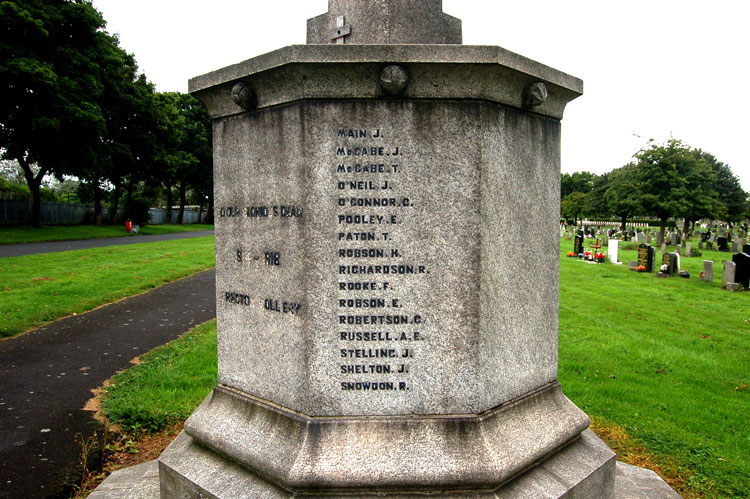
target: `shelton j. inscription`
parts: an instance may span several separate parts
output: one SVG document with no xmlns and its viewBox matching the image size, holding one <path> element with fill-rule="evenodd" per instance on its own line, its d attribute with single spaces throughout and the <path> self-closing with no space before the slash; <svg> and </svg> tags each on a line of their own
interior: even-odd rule
<svg viewBox="0 0 750 499">
<path fill-rule="evenodd" d="M 390 133 L 383 129 L 337 129 L 334 160 L 337 191 L 389 191 L 386 195 L 371 195 L 343 192 L 336 199 L 336 221 L 340 229 L 334 234 L 339 244 L 337 273 L 342 276 L 369 276 L 384 275 L 395 276 L 393 281 L 362 281 L 350 280 L 338 282 L 339 326 L 411 326 L 423 324 L 423 315 L 414 313 L 387 314 L 387 309 L 409 309 L 409 304 L 401 297 L 396 297 L 400 276 L 417 276 L 429 273 L 424 265 L 405 260 L 406 256 L 398 244 L 400 226 L 407 219 L 409 210 L 415 206 L 405 190 L 407 186 L 399 184 L 398 177 L 403 171 L 404 150 L 401 146 L 388 143 Z M 411 361 L 414 356 L 414 349 L 396 349 L 393 344 L 402 341 L 420 341 L 424 339 L 419 331 L 401 331 L 394 329 L 367 331 L 354 329 L 339 332 L 339 338 L 347 346 L 338 350 L 341 358 L 398 358 Z M 410 373 L 410 364 L 339 364 L 340 390 L 369 392 L 382 391 L 399 391 L 412 389 L 407 381 L 395 379 Z M 346 163 L 342 156 L 390 158 L 377 161 Z M 347 229 L 349 225 L 391 226 L 385 230 L 358 231 Z M 359 208 L 385 208 L 387 212 L 353 213 L 347 210 Z M 350 347 L 351 342 L 376 342 L 375 348 Z M 360 309 L 383 310 L 383 315 L 359 315 Z M 358 138 L 382 143 L 358 143 Z M 373 380 L 372 376 L 384 376 L 386 380 Z M 378 260 L 392 260 L 391 264 L 378 263 Z M 360 264 L 350 264 L 351 260 L 362 260 Z M 419 255 L 407 255 L 413 259 Z M 365 380 L 356 375 L 365 375 Z"/>
</svg>

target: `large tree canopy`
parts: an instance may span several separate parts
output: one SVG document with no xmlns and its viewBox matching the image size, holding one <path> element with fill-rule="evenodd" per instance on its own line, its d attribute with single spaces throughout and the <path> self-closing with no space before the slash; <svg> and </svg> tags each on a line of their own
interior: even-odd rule
<svg viewBox="0 0 750 499">
<path fill-rule="evenodd" d="M 650 146 L 636 153 L 639 203 L 648 214 L 656 217 L 661 221 L 660 242 L 664 241 L 664 235 L 667 219 L 676 216 L 687 216 L 699 212 L 710 212 L 715 199 L 711 196 L 712 179 L 710 171 L 704 160 L 697 157 L 691 149 L 678 140 L 670 139 L 662 146 L 651 141 Z"/>
<path fill-rule="evenodd" d="M 95 147 L 105 128 L 105 121 L 98 103 L 103 89 L 97 59 L 104 46 L 110 43 L 102 29 L 105 25 L 102 17 L 88 2 L 57 0 L 14 0 L 0 2 L 0 145 L 3 157 L 17 160 L 22 167 L 32 195 L 32 223 L 38 223 L 39 189 L 43 176 L 51 172 L 64 174 L 77 162 L 95 160 Z M 29 165 L 39 164 L 38 173 L 34 173 Z"/>
</svg>

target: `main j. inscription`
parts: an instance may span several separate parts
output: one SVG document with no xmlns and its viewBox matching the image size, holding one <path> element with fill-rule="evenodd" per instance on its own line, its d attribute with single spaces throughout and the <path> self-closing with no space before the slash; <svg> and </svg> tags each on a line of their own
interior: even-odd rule
<svg viewBox="0 0 750 499">
<path fill-rule="evenodd" d="M 337 275 L 350 277 L 338 282 L 338 309 L 337 326 L 340 343 L 338 354 L 344 363 L 339 364 L 340 389 L 344 391 L 375 392 L 412 390 L 408 375 L 413 369 L 415 350 L 408 343 L 425 340 L 419 329 L 425 320 L 422 314 L 410 309 L 408 299 L 398 294 L 400 280 L 428 274 L 426 266 L 410 260 L 419 255 L 406 255 L 398 245 L 403 230 L 401 226 L 415 206 L 407 191 L 408 186 L 399 182 L 399 177 L 404 171 L 407 154 L 399 145 L 387 142 L 392 138 L 386 129 L 338 129 L 335 134 L 334 167 L 336 174 L 335 187 L 340 194 L 335 200 L 337 230 L 333 234 L 337 242 Z M 388 280 L 371 280 L 379 276 L 389 276 Z M 358 191 L 378 191 L 364 196 Z M 370 359 L 380 359 L 381 363 L 366 363 Z M 370 212 L 356 211 L 362 208 L 372 208 Z M 376 325 L 378 330 L 365 329 Z M 356 280 L 361 275 L 368 280 Z"/>
</svg>

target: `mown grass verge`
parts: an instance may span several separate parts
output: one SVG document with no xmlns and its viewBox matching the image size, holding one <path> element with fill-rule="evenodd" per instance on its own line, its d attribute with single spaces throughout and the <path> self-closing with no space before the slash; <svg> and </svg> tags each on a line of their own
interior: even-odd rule
<svg viewBox="0 0 750 499">
<path fill-rule="evenodd" d="M 750 410 L 750 292 L 731 293 L 721 289 L 721 259 L 730 260 L 732 254 L 704 251 L 701 257 L 681 259 L 681 267 L 691 273 L 691 279 L 676 277 L 661 280 L 653 274 L 630 272 L 626 266 L 587 264 L 577 259 L 562 256 L 572 248 L 572 241 L 561 241 L 559 377 L 565 392 L 577 405 L 594 417 L 615 425 L 652 453 L 652 460 L 662 465 L 667 473 L 675 472 L 685 478 L 678 490 L 686 496 L 725 497 L 750 497 L 750 427 L 746 424 Z M 714 282 L 709 283 L 698 280 L 704 259 L 714 259 Z M 635 250 L 620 250 L 619 261 L 637 260 Z"/>
<path fill-rule="evenodd" d="M 12 244 L 87 239 L 124 236 L 135 237 L 139 235 L 148 235 L 205 230 L 213 230 L 213 225 L 201 224 L 187 224 L 183 225 L 171 224 L 149 225 L 140 227 L 139 234 L 127 233 L 124 226 L 104 225 L 100 226 L 90 225 L 75 225 L 67 226 L 55 225 L 35 227 L 23 225 L 13 225 L 0 227 L 0 244 Z"/>
<path fill-rule="evenodd" d="M 106 395 L 102 401 L 101 407 L 110 424 L 119 425 L 125 434 L 153 433 L 186 419 L 213 387 L 217 380 L 216 321 L 212 320 L 195 328 L 181 337 L 142 356 L 138 365 L 113 377 L 105 389 Z"/>
<path fill-rule="evenodd" d="M 10 337 L 71 314 L 85 312 L 103 304 L 133 295 L 214 266 L 214 237 L 201 237 L 191 239 L 89 249 L 0 259 L 0 338 Z"/>
<path fill-rule="evenodd" d="M 652 274 L 640 274 L 612 264 L 592 265 L 564 257 L 573 242 L 561 241 L 559 377 L 566 395 L 593 417 L 592 428 L 617 451 L 619 459 L 656 470 L 685 497 L 750 497 L 750 434 L 748 429 L 750 368 L 750 292 L 732 293 L 720 289 L 720 260 L 732 258 L 728 253 L 706 252 L 701 258 L 682 259 L 682 267 L 691 271 L 692 279 L 658 279 Z M 187 378 L 163 361 L 164 368 L 137 366 L 127 371 L 109 390 L 109 397 L 119 397 L 117 413 L 104 401 L 105 415 L 131 429 L 162 428 L 153 421 L 164 421 L 165 425 L 189 414 L 211 388 L 201 384 L 191 403 L 165 415 L 160 407 L 177 387 L 165 382 L 174 376 L 180 389 Z M 715 283 L 700 282 L 697 278 L 705 258 L 715 258 Z M 200 363 L 215 376 L 215 348 L 202 349 Z M 636 260 L 635 251 L 620 250 L 620 261 Z M 157 383 L 168 396 L 152 395 L 151 383 Z M 146 377 L 138 373 L 142 369 L 154 370 L 159 375 Z M 213 338 L 215 323 L 211 323 L 203 333 Z M 124 380 L 135 376 L 143 386 Z"/>
</svg>

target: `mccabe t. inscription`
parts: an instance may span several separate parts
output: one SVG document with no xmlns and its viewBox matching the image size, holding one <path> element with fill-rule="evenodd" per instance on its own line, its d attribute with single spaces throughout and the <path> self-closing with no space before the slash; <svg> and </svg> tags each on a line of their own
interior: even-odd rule
<svg viewBox="0 0 750 499">
<path fill-rule="evenodd" d="M 415 369 L 414 362 L 419 360 L 411 343 L 424 340 L 420 327 L 425 321 L 424 312 L 415 309 L 403 295 L 406 279 L 418 279 L 430 272 L 419 260 L 419 255 L 408 254 L 399 246 L 400 238 L 405 237 L 403 226 L 415 205 L 410 198 L 408 186 L 398 180 L 408 165 L 408 154 L 396 141 L 392 131 L 383 129 L 339 128 L 335 132 L 332 166 L 335 170 L 335 210 L 336 229 L 332 236 L 337 240 L 338 310 L 336 322 L 340 343 L 337 354 L 339 358 L 340 389 L 344 391 L 407 391 L 412 389 L 407 375 Z"/>
</svg>

